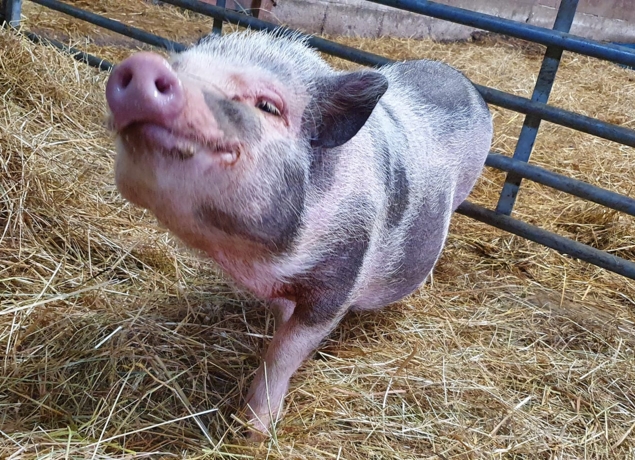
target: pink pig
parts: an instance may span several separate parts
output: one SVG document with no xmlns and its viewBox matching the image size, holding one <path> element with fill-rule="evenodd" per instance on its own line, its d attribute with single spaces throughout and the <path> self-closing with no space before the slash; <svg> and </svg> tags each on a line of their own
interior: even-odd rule
<svg viewBox="0 0 635 460">
<path fill-rule="evenodd" d="M 274 310 L 277 328 L 246 399 L 247 415 L 256 435 L 266 434 L 280 414 L 291 376 L 350 310 L 376 309 L 397 301 L 415 291 L 430 274 L 443 248 L 453 211 L 468 196 L 482 169 L 491 143 L 492 125 L 488 108 L 472 84 L 461 73 L 442 63 L 423 60 L 398 63 L 375 70 L 340 72 L 333 70 L 299 36 L 285 37 L 278 33 L 246 32 L 208 38 L 167 61 L 157 54 L 139 53 L 123 61 L 111 74 L 106 91 L 113 129 L 117 134 L 116 183 L 123 197 L 150 211 L 183 242 L 208 254 L 235 282 L 266 301 Z"/>
</svg>

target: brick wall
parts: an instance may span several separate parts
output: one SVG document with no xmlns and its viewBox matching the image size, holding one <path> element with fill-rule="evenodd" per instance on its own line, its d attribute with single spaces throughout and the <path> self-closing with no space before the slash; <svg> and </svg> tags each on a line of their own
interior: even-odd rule
<svg viewBox="0 0 635 460">
<path fill-rule="evenodd" d="M 311 33 L 320 33 L 354 35 L 370 37 L 385 35 L 419 38 L 429 37 L 442 40 L 466 39 L 475 29 L 386 7 L 362 0 L 275 0 L 270 12 L 260 15 L 265 19 L 299 28 Z M 635 43 L 635 0 L 581 0 L 571 32 L 579 35 L 599 40 L 621 41 Z M 438 2 L 545 27 L 552 27 L 560 0 L 437 0 Z"/>
</svg>

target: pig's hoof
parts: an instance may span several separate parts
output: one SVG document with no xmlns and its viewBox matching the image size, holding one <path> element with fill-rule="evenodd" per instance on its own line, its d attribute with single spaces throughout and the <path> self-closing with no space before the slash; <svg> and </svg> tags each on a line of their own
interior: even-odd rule
<svg viewBox="0 0 635 460">
<path fill-rule="evenodd" d="M 267 416 L 257 416 L 248 405 L 244 412 L 245 418 L 248 421 L 241 430 L 245 438 L 250 442 L 262 442 L 271 436 L 269 429 L 270 418 Z"/>
<path fill-rule="evenodd" d="M 265 432 L 258 430 L 254 427 L 246 428 L 244 435 L 247 441 L 253 443 L 260 443 L 265 441 L 269 438 L 269 434 Z"/>
<path fill-rule="evenodd" d="M 247 426 L 245 427 L 244 431 L 244 435 L 247 440 L 251 442 L 258 443 L 265 441 L 266 439 L 270 437 L 270 433 L 264 423 L 263 424 L 264 420 L 251 419 Z"/>
</svg>

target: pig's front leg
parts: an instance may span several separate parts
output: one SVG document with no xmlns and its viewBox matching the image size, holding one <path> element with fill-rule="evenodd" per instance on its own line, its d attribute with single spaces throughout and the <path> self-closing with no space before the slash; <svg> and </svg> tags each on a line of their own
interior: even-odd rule
<svg viewBox="0 0 635 460">
<path fill-rule="evenodd" d="M 317 348 L 320 343 L 338 323 L 339 317 L 319 324 L 308 325 L 296 310 L 287 321 L 277 328 L 270 345 L 252 383 L 246 400 L 247 404 L 247 416 L 252 430 L 248 436 L 253 440 L 258 440 L 265 436 L 270 435 L 269 431 L 271 424 L 277 420 L 282 411 L 283 401 L 288 389 L 290 379 L 306 358 Z"/>
<path fill-rule="evenodd" d="M 260 367 L 257 372 L 247 397 L 247 415 L 255 430 L 252 439 L 259 439 L 258 433 L 267 434 L 273 421 L 277 420 L 281 412 L 283 400 L 287 392 L 290 379 L 303 362 L 318 346 L 323 339 L 335 328 L 350 306 L 350 297 L 362 266 L 370 238 L 366 220 L 367 216 L 359 212 L 351 213 L 360 220 L 349 224 L 346 237 L 334 238 L 329 252 L 306 273 L 288 286 L 295 299 L 293 310 L 287 321 L 278 326 Z M 289 303 L 281 311 L 281 321 L 290 312 Z M 359 201 L 354 201 L 356 210 L 360 208 Z"/>
</svg>

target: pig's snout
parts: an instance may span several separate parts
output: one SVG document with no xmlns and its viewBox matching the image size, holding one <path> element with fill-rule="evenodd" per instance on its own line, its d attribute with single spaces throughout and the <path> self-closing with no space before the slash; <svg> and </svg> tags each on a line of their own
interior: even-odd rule
<svg viewBox="0 0 635 460">
<path fill-rule="evenodd" d="M 181 113 L 185 104 L 185 98 L 181 82 L 175 72 L 167 61 L 160 56 L 152 53 L 143 52 L 133 55 L 116 66 L 109 78 L 106 89 L 106 97 L 111 111 L 114 128 L 119 131 L 136 122 L 155 123 L 167 127 L 173 119 Z"/>
</svg>

